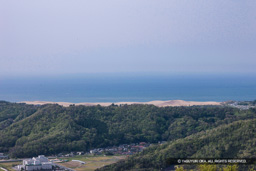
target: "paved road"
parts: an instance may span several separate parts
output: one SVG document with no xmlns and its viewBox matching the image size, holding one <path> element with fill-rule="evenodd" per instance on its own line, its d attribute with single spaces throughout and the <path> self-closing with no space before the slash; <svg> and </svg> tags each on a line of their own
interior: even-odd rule
<svg viewBox="0 0 256 171">
<path fill-rule="evenodd" d="M 8 171 L 8 170 L 2 167 L 0 167 L 0 170 Z"/>
<path fill-rule="evenodd" d="M 0 163 L 15 162 L 18 162 L 23 160 L 18 159 L 20 160 L 16 160 L 12 159 L 14 160 L 10 159 L 12 160 L 0 160 Z"/>
</svg>

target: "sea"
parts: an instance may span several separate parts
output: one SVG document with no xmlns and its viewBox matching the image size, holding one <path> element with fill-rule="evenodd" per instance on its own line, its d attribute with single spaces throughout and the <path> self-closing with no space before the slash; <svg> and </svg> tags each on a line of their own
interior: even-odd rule
<svg viewBox="0 0 256 171">
<path fill-rule="evenodd" d="M 256 100 L 256 76 L 252 74 L 232 74 L 228 75 L 218 74 L 168 74 L 129 74 L 121 73 L 119 74 L 81 74 L 54 76 L 22 76 L 0 77 L 0 100 L 12 102 L 31 101 L 43 101 L 66 102 L 78 103 L 83 102 L 145 102 L 157 100 L 174 100 L 197 101 L 216 101 L 220 102 L 232 100 L 237 101 L 247 101 Z"/>
</svg>

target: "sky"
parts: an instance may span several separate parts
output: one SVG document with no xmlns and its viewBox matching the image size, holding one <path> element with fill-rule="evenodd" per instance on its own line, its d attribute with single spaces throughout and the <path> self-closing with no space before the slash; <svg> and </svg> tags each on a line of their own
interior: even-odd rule
<svg viewBox="0 0 256 171">
<path fill-rule="evenodd" d="M 256 0 L 245 0 L 241 1 L 235 0 L 196 0 L 192 1 L 182 0 L 110 0 L 106 1 L 100 0 L 87 1 L 81 0 L 72 1 L 68 0 L 27 0 L 21 1 L 7 0 L 0 0 L 0 76 L 31 75 L 41 76 L 92 73 L 222 73 L 256 73 Z"/>
</svg>

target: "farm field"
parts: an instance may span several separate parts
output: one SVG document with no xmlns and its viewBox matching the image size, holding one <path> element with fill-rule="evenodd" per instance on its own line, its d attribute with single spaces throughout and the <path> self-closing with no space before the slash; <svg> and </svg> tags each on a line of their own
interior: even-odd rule
<svg viewBox="0 0 256 171">
<path fill-rule="evenodd" d="M 22 162 L 6 162 L 4 163 L 0 163 L 0 167 L 2 167 L 10 171 L 14 171 L 14 169 L 12 169 L 12 167 L 18 165 L 22 164 Z"/>
<path fill-rule="evenodd" d="M 57 163 L 59 164 L 66 167 L 79 171 L 92 171 L 96 169 L 110 164 L 115 163 L 118 161 L 126 158 L 126 156 L 92 156 L 94 157 L 88 156 L 75 156 L 77 157 L 67 158 L 68 162 L 62 163 Z M 73 160 L 79 160 L 85 162 L 85 164 L 80 164 L 82 163 L 75 161 L 71 161 Z"/>
</svg>

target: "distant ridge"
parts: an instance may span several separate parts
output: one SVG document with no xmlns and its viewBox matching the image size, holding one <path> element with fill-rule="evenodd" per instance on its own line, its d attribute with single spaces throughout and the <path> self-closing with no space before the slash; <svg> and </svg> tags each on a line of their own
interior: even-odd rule
<svg viewBox="0 0 256 171">
<path fill-rule="evenodd" d="M 119 105 L 124 104 L 130 105 L 133 104 L 149 104 L 154 105 L 159 107 L 174 106 L 186 106 L 205 105 L 221 105 L 222 102 L 209 101 L 205 102 L 190 101 L 178 100 L 171 100 L 167 101 L 158 101 L 140 102 L 118 102 L 113 104 Z M 60 102 L 39 101 L 23 101 L 19 103 L 23 103 L 35 105 L 54 104 L 59 104 L 59 105 L 67 107 L 71 105 L 79 105 L 90 106 L 99 105 L 104 106 L 108 106 L 114 103 L 107 102 L 101 102 L 89 103 L 85 102 L 81 103 Z"/>
</svg>

